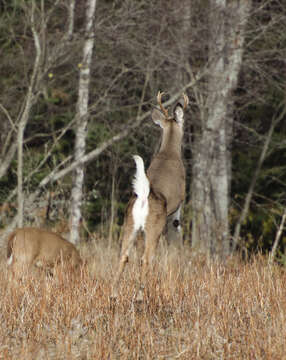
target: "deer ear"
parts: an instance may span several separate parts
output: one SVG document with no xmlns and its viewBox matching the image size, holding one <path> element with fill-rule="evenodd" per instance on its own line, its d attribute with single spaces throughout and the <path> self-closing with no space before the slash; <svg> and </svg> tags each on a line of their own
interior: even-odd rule
<svg viewBox="0 0 286 360">
<path fill-rule="evenodd" d="M 163 124 L 162 124 L 165 119 L 164 115 L 157 109 L 154 109 L 152 112 L 152 119 L 154 122 L 156 124 L 163 128 Z"/>
<path fill-rule="evenodd" d="M 184 121 L 184 113 L 183 108 L 180 102 L 176 105 L 176 106 L 174 110 L 174 113 L 175 119 L 178 124 L 182 126 Z"/>
</svg>

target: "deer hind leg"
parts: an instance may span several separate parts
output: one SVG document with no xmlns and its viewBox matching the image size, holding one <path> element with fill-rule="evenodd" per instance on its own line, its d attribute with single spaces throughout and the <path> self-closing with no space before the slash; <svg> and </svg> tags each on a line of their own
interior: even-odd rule
<svg viewBox="0 0 286 360">
<path fill-rule="evenodd" d="M 120 258 L 119 263 L 119 267 L 114 280 L 112 292 L 112 297 L 115 298 L 117 297 L 118 287 L 123 272 L 125 268 L 125 266 L 128 261 L 129 256 L 134 244 L 137 234 L 137 230 L 134 229 L 134 223 L 132 213 L 132 209 L 135 201 L 130 201 L 128 205 L 125 217 L 122 233 L 122 241 Z"/>
<path fill-rule="evenodd" d="M 145 285 L 153 260 L 158 243 L 161 235 L 164 229 L 166 222 L 167 214 L 165 201 L 157 198 L 151 194 L 149 197 L 149 212 L 148 216 L 146 220 L 145 231 L 145 248 L 144 253 L 142 259 L 142 267 L 140 277 L 140 287 L 136 299 L 137 304 L 141 304 L 144 298 L 143 293 Z"/>
<path fill-rule="evenodd" d="M 23 262 L 21 258 L 19 259 L 13 259 L 13 263 L 9 266 L 9 270 L 13 279 L 17 281 L 21 279 L 23 279 L 32 277 L 34 278 L 38 276 L 38 271 L 33 265 L 30 261 L 24 261 Z"/>
<path fill-rule="evenodd" d="M 167 214 L 165 201 L 156 197 L 151 195 L 149 198 L 149 214 L 146 221 L 145 230 L 145 248 L 144 253 L 142 259 L 142 275 L 143 283 L 146 279 L 146 277 L 152 263 L 156 250 L 160 237 L 164 229 L 166 222 Z"/>
<path fill-rule="evenodd" d="M 19 279 L 26 276 L 31 272 L 32 266 L 32 258 L 22 249 L 17 247 L 17 244 L 15 244 L 13 250 L 10 255 L 7 262 L 8 266 L 8 268 L 13 278 L 18 279 Z"/>
</svg>

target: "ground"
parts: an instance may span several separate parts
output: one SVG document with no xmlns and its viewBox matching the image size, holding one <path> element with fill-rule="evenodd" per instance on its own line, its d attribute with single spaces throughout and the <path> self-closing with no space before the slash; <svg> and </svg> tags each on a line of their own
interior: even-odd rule
<svg viewBox="0 0 286 360">
<path fill-rule="evenodd" d="M 118 258 L 118 249 L 108 249 L 102 245 L 91 244 L 81 249 L 82 256 L 88 263 L 77 275 L 59 269 L 53 278 L 33 279 L 28 275 L 15 284 L 7 273 L 4 257 L 1 258 L 0 285 L 0 359 L 145 359 L 286 359 L 286 275 L 284 267 L 269 266 L 265 258 L 257 256 L 247 262 L 242 262 L 238 257 L 230 260 L 226 264 L 207 263 L 204 258 L 194 258 L 189 248 L 169 252 L 166 248 L 159 248 L 154 266 L 145 285 L 143 303 L 137 304 L 136 299 L 139 283 L 139 266 L 134 262 L 128 263 L 122 281 L 119 294 L 115 303 L 110 301 L 111 285 L 116 269 Z"/>
</svg>

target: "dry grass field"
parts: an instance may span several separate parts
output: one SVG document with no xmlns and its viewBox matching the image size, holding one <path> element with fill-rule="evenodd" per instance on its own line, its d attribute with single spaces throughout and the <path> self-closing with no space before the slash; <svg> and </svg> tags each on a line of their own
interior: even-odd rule
<svg viewBox="0 0 286 360">
<path fill-rule="evenodd" d="M 1 258 L 0 287 L 0 359 L 158 359 L 286 359 L 286 273 L 284 268 L 276 266 L 268 266 L 267 261 L 259 256 L 246 263 L 233 259 L 223 266 L 218 264 L 208 264 L 202 259 L 193 260 L 188 249 L 175 253 L 170 253 L 160 250 L 154 268 L 144 289 L 144 300 L 140 305 L 135 301 L 139 280 L 139 269 L 136 263 L 129 262 L 125 271 L 116 304 L 110 304 L 111 285 L 116 269 L 117 254 L 115 250 L 109 252 L 101 246 L 83 249 L 82 254 L 89 264 L 76 276 L 60 269 L 53 278 L 33 279 L 29 276 L 24 276 L 18 284 L 8 279 L 4 257 Z"/>
</svg>

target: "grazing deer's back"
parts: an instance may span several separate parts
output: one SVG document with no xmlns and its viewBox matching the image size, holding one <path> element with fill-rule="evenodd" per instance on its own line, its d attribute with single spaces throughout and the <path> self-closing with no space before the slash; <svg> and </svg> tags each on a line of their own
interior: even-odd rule
<svg viewBox="0 0 286 360">
<path fill-rule="evenodd" d="M 31 264 L 36 261 L 52 264 L 56 263 L 60 259 L 72 260 L 73 265 L 78 265 L 81 263 L 81 259 L 77 250 L 74 245 L 55 233 L 35 228 L 22 228 L 16 230 L 9 236 L 7 253 L 8 259 L 13 253 L 14 261 L 29 264 Z"/>
</svg>

